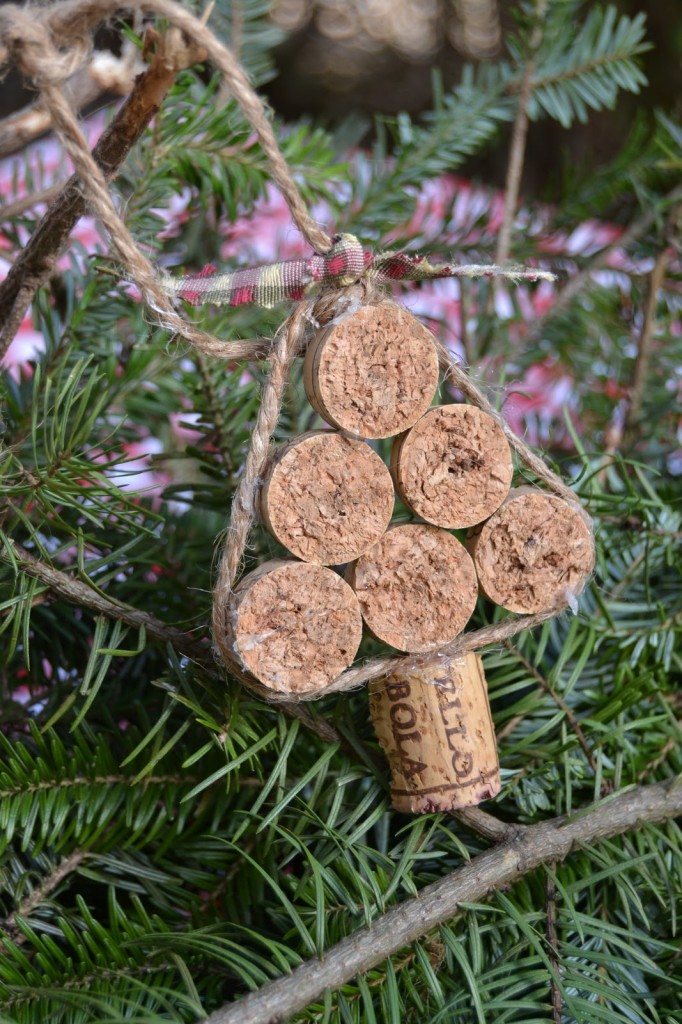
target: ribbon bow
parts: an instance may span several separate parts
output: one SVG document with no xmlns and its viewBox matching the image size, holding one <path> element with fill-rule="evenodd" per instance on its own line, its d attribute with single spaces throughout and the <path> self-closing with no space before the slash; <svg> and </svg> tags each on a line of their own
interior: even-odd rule
<svg viewBox="0 0 682 1024">
<path fill-rule="evenodd" d="M 299 301 L 316 285 L 344 287 L 364 277 L 383 284 L 399 280 L 422 281 L 456 277 L 503 277 L 513 280 L 556 280 L 556 275 L 543 270 L 480 264 L 465 265 L 448 263 L 432 264 L 425 256 L 409 254 L 401 250 L 376 253 L 364 249 L 356 237 L 350 234 L 340 234 L 334 237 L 332 246 L 326 254 L 288 260 L 254 268 L 241 269 L 221 274 L 216 272 L 216 266 L 208 265 L 198 275 L 182 278 L 163 277 L 160 283 L 167 294 L 183 299 L 193 305 L 208 304 L 239 306 L 250 303 L 268 308 L 282 301 Z"/>
</svg>

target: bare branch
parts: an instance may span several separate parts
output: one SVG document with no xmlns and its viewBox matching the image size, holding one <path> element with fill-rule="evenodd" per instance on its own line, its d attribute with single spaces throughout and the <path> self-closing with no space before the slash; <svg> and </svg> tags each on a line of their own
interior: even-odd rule
<svg viewBox="0 0 682 1024">
<path fill-rule="evenodd" d="M 658 253 L 650 276 L 642 326 L 637 342 L 637 353 L 634 366 L 628 406 L 623 427 L 623 436 L 626 443 L 632 439 L 637 430 L 650 360 L 652 343 L 656 322 L 657 297 L 664 279 L 666 269 L 671 253 L 667 246 Z"/>
<path fill-rule="evenodd" d="M 7 223 L 16 217 L 42 203 L 48 203 L 58 196 L 65 184 L 61 182 L 50 186 L 37 192 L 32 193 L 0 207 L 0 223 Z"/>
<path fill-rule="evenodd" d="M 17 257 L 6 278 L 0 285 L 0 359 L 4 355 L 20 325 L 37 289 L 46 282 L 71 231 L 85 211 L 86 200 L 78 177 L 73 174 L 49 208 L 26 246 Z M 93 149 L 93 156 L 108 180 L 112 179 L 151 119 L 156 114 L 163 99 L 174 82 L 177 71 L 194 63 L 197 58 L 197 49 L 180 44 L 178 31 L 173 31 L 163 37 L 148 69 L 138 78 L 130 95 Z"/>
<path fill-rule="evenodd" d="M 137 56 L 138 51 L 130 44 L 125 44 L 121 58 L 106 51 L 95 52 L 87 65 L 76 72 L 65 84 L 65 91 L 71 105 L 79 111 L 93 103 L 106 94 L 123 96 L 130 92 L 135 77 L 142 69 Z M 49 110 L 39 101 L 0 121 L 0 158 L 17 151 L 51 129 L 52 125 Z"/>
<path fill-rule="evenodd" d="M 223 1006 L 210 1015 L 203 1024 L 266 1024 L 287 1019 L 330 991 L 334 991 L 458 914 L 462 903 L 479 901 L 491 893 L 511 884 L 540 865 L 562 861 L 577 847 L 593 845 L 604 839 L 650 824 L 663 822 L 682 814 L 682 780 L 643 787 L 633 787 L 596 803 L 570 817 L 557 818 L 527 828 L 513 839 L 482 854 L 441 880 L 422 889 L 417 897 L 396 906 L 366 928 L 359 930 L 325 952 L 324 959 L 312 959 L 285 976 L 238 1001 Z"/>
</svg>

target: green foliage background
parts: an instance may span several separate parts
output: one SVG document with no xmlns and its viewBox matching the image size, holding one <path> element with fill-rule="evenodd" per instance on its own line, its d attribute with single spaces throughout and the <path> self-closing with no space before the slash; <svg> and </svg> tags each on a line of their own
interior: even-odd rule
<svg viewBox="0 0 682 1024">
<path fill-rule="evenodd" d="M 216 1007 L 314 956 L 489 845 L 445 814 L 411 818 L 391 812 L 363 690 L 324 699 L 297 719 L 259 701 L 206 664 L 50 590 L 17 568 L 14 543 L 119 603 L 140 608 L 196 638 L 206 635 L 215 536 L 223 529 L 256 409 L 263 368 L 243 383 L 242 368 L 213 364 L 175 346 L 149 322 L 144 310 L 92 260 L 74 265 L 34 302 L 33 316 L 47 343 L 31 377 L 2 376 L 3 434 L 0 450 L 0 679 L 2 690 L 0 841 L 0 1023 L 196 1022 Z M 629 385 L 648 280 L 632 273 L 630 304 L 591 280 L 520 347 L 514 339 L 521 312 L 504 322 L 481 312 L 477 342 L 504 384 L 551 351 L 575 371 L 585 432 L 570 452 L 550 446 L 546 454 L 573 483 L 598 523 L 599 569 L 576 617 L 565 616 L 484 656 L 500 750 L 503 792 L 488 809 L 505 821 L 531 823 L 580 808 L 638 782 L 669 778 L 682 769 L 677 719 L 681 661 L 680 488 L 666 458 L 677 445 L 675 376 L 682 364 L 679 257 L 658 300 L 655 342 L 639 429 L 603 462 L 615 402 L 594 386 L 595 378 Z M 297 1021 L 533 1024 L 552 1020 L 546 913 L 548 877 L 555 885 L 560 986 L 565 1021 L 680 1024 L 680 914 L 682 835 L 672 822 L 574 852 L 566 863 L 530 873 L 509 892 L 501 892 L 295 1017 Z M 522 5 L 503 60 L 474 69 L 418 123 L 405 116 L 379 122 L 374 152 L 347 156 L 334 133 L 305 124 L 278 125 L 284 150 L 311 201 L 324 196 L 340 227 L 371 243 L 410 218 L 418 187 L 485 148 L 514 116 L 533 29 L 532 7 Z M 154 126 L 135 149 L 117 183 L 134 236 L 164 253 L 162 209 L 188 185 L 192 190 L 191 217 L 181 239 L 187 265 L 201 266 L 218 252 L 217 220 L 246 217 L 268 182 L 267 162 L 238 110 L 192 71 L 180 75 Z M 528 115 L 571 125 L 643 86 L 644 22 L 598 4 L 550 2 L 536 59 Z M 682 171 L 682 128 L 666 113 L 637 124 L 613 165 L 567 183 L 565 199 L 552 213 L 554 228 L 571 227 L 587 216 L 647 215 L 650 224 L 631 241 L 632 258 L 655 257 L 671 238 L 672 193 Z M 159 504 L 117 488 L 112 466 L 125 470 L 126 449 L 144 427 L 165 442 L 159 462 L 174 478 Z M 245 0 L 244 60 L 257 83 L 268 78 L 275 41 L 263 0 Z M 225 338 L 269 335 L 284 313 L 246 308 L 201 314 L 206 328 Z M 300 379 L 293 380 L 278 436 L 308 426 Z M 199 412 L 201 442 L 179 448 L 168 427 L 170 415 Z M 249 554 L 253 563 L 277 551 L 271 539 L 258 532 Z M 36 221 L 29 211 L 6 234 L 15 243 Z M 14 699 L 20 682 L 37 695 L 32 713 Z M 513 258 L 533 256 L 534 239 L 518 235 Z M 481 602 L 475 625 L 497 613 Z M 192 497 L 184 512 L 172 500 L 180 491 Z M 229 4 L 216 11 L 229 27 Z M 475 295 L 486 310 L 486 283 Z"/>
</svg>

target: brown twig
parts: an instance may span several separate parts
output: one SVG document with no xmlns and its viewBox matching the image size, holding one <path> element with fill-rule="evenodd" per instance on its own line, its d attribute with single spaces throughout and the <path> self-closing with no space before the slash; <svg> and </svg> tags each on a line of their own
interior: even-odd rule
<svg viewBox="0 0 682 1024">
<path fill-rule="evenodd" d="M 59 182 L 39 191 L 30 194 L 0 207 L 0 223 L 6 223 L 25 212 L 42 203 L 49 203 L 58 196 L 64 187 L 64 182 Z"/>
<path fill-rule="evenodd" d="M 79 177 L 75 173 L 67 182 L 49 208 L 29 241 L 15 261 L 6 278 L 0 285 L 0 360 L 4 355 L 25 316 L 26 310 L 37 290 L 46 282 L 71 231 L 86 209 L 86 200 Z M 177 35 L 168 33 L 160 42 L 149 67 L 137 80 L 130 95 L 95 145 L 92 155 L 107 180 L 111 180 L 154 115 L 174 81 L 177 71 L 194 63 L 198 52 L 181 44 Z"/>
<path fill-rule="evenodd" d="M 422 889 L 416 897 L 394 907 L 366 928 L 359 930 L 325 952 L 323 959 L 315 958 L 306 962 L 292 972 L 238 1001 L 225 1005 L 209 1015 L 204 1024 L 270 1024 L 274 1021 L 287 1019 L 322 997 L 324 992 L 337 990 L 357 975 L 368 971 L 392 955 L 457 915 L 462 903 L 479 901 L 491 893 L 511 884 L 540 865 L 563 861 L 577 846 L 584 847 L 643 826 L 667 821 L 682 813 L 682 785 L 677 781 L 629 789 L 613 797 L 596 803 L 569 818 L 557 818 L 527 828 L 513 839 L 482 854 L 444 878 Z"/>
<path fill-rule="evenodd" d="M 632 441 L 639 425 L 639 421 L 650 360 L 652 344 L 656 321 L 657 300 L 671 253 L 669 248 L 665 247 L 658 254 L 649 277 L 648 290 L 641 330 L 637 342 L 637 350 L 628 404 L 623 427 L 623 440 L 627 444 Z"/>
<path fill-rule="evenodd" d="M 482 837 L 496 843 L 507 842 L 521 833 L 526 826 L 504 822 L 478 807 L 470 807 L 454 812 L 453 816 L 465 827 Z"/>
<path fill-rule="evenodd" d="M 562 1024 L 562 997 L 559 983 L 560 975 L 560 969 L 559 952 L 556 925 L 556 888 L 553 876 L 556 866 L 556 862 L 550 862 L 547 866 L 549 870 L 546 874 L 545 885 L 546 935 L 549 949 L 548 956 L 552 968 L 550 976 L 550 997 L 552 1008 L 552 1016 L 553 1024 Z"/>
<path fill-rule="evenodd" d="M 616 253 L 627 250 L 632 243 L 645 234 L 654 222 L 657 211 L 652 203 L 649 208 L 631 223 L 616 242 L 595 255 L 585 267 L 570 278 L 556 296 L 550 308 L 530 326 L 526 341 L 527 345 L 531 345 L 541 337 L 548 322 L 568 307 L 573 300 L 591 281 L 593 273 L 606 265 Z M 665 203 L 674 204 L 682 197 L 682 185 L 677 185 L 665 196 Z"/>
<path fill-rule="evenodd" d="M 130 92 L 135 75 L 141 70 L 138 61 L 137 50 L 127 43 L 120 58 L 106 51 L 94 53 L 89 63 L 84 67 L 79 69 L 65 85 L 69 101 L 73 108 L 79 111 L 92 104 L 106 94 L 123 96 Z M 0 158 L 20 150 L 51 128 L 50 111 L 39 101 L 0 121 Z"/>
<path fill-rule="evenodd" d="M 207 645 L 158 619 L 150 614 L 104 596 L 88 584 L 41 561 L 14 541 L 7 540 L 22 571 L 43 583 L 52 591 L 72 603 L 80 605 L 109 618 L 119 620 L 134 628 L 144 628 L 147 635 L 154 640 L 170 644 L 180 653 L 204 665 L 211 665 L 210 652 Z M 9 560 L 4 550 L 0 555 L 3 560 Z"/>
<path fill-rule="evenodd" d="M 547 0 L 536 0 L 535 23 L 529 42 L 529 58 L 526 65 L 519 93 L 509 153 L 505 183 L 503 217 L 496 247 L 495 263 L 502 264 L 508 259 L 511 245 L 511 237 L 516 210 L 525 155 L 528 130 L 528 104 L 532 92 L 535 69 L 534 56 L 541 42 L 543 33 L 542 22 L 547 5 Z"/>
<path fill-rule="evenodd" d="M 658 753 L 645 767 L 637 776 L 637 782 L 643 782 L 659 768 L 665 761 L 671 752 L 679 748 L 682 741 L 682 722 L 678 722 L 677 725 L 679 736 L 675 737 L 671 737 L 663 744 Z"/>
</svg>

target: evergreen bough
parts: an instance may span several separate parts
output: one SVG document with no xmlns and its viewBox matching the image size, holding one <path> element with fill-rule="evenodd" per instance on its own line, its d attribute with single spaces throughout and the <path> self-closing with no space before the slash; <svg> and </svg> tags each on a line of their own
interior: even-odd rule
<svg viewBox="0 0 682 1024">
<path fill-rule="evenodd" d="M 392 911 L 400 916 L 419 892 L 490 848 L 500 859 L 529 827 L 566 814 L 576 827 L 632 800 L 678 799 L 681 599 L 679 482 L 674 457 L 680 362 L 679 252 L 674 246 L 679 213 L 682 128 L 662 112 L 653 124 L 641 119 L 611 165 L 571 182 L 542 230 L 571 230 L 584 216 L 618 217 L 625 208 L 628 294 L 591 273 L 602 257 L 557 256 L 572 274 L 555 304 L 524 332 L 517 294 L 508 320 L 496 317 L 488 284 L 472 285 L 467 297 L 477 305 L 477 345 L 502 384 L 551 355 L 575 373 L 575 419 L 562 425 L 564 443 L 549 436 L 545 453 L 572 482 L 598 523 L 598 572 L 575 617 L 565 616 L 484 655 L 504 777 L 502 794 L 486 815 L 403 817 L 388 809 L 387 780 L 368 721 L 366 691 L 283 710 L 258 701 L 222 674 L 200 642 L 210 617 L 210 577 L 215 537 L 225 525 L 264 370 L 230 366 L 172 346 L 127 290 L 112 281 L 106 261 L 75 257 L 34 298 L 32 316 L 45 342 L 29 373 L 3 372 L 0 462 L 0 607 L 2 706 L 0 785 L 0 1023 L 197 1022 L 239 996 L 291 971 Z M 682 888 L 682 836 L 670 813 L 645 814 L 599 842 L 575 843 L 569 856 L 521 871 L 514 884 L 458 911 L 401 949 L 296 1009 L 297 1022 L 580 1022 L 680 1024 L 679 913 Z M 282 146 L 310 202 L 324 198 L 336 227 L 372 241 L 408 222 L 420 187 L 480 151 L 520 112 L 570 125 L 645 85 L 638 57 L 646 48 L 643 18 L 572 1 L 517 7 L 518 30 L 507 42 L 504 60 L 472 70 L 417 123 L 406 116 L 379 121 L 372 154 L 338 152 L 334 133 L 302 124 L 277 124 Z M 133 236 L 154 248 L 158 262 L 197 268 L 220 257 L 220 221 L 246 220 L 268 186 L 267 162 L 238 110 L 198 68 L 180 73 L 151 130 L 142 137 L 116 180 Z M 267 80 L 276 39 L 263 0 L 243 0 L 243 60 L 257 83 Z M 163 442 L 157 462 L 171 478 L 159 499 L 116 485 L 136 441 L 149 433 Z M 284 314 L 246 307 L 205 313 L 205 327 L 223 338 L 269 336 Z M 294 380 L 280 426 L 283 436 L 309 426 L 301 385 Z M 189 216 L 179 238 L 162 239 L 165 206 L 190 188 Z M 4 230 L 17 250 L 38 219 L 30 209 Z M 168 424 L 195 411 L 196 440 L 181 445 Z M 536 238 L 517 230 L 512 239 L 512 258 L 524 261 L 535 252 Z M 258 532 L 249 565 L 276 553 L 273 540 Z M 230 25 L 230 3 L 216 4 L 219 28 Z M 418 242 L 438 253 L 438 234 Z M 475 625 L 492 613 L 481 603 Z"/>
</svg>

